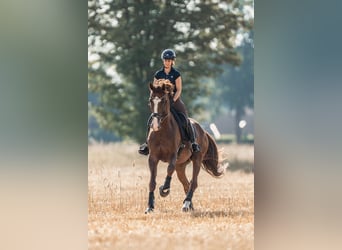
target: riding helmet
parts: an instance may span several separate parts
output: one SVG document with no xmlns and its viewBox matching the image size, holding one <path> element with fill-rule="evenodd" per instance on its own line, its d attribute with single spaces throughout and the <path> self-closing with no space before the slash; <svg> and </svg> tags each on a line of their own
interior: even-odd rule
<svg viewBox="0 0 342 250">
<path fill-rule="evenodd" d="M 162 52 L 161 57 L 161 59 L 172 59 L 172 60 L 176 58 L 176 53 L 171 49 L 166 49 Z"/>
</svg>

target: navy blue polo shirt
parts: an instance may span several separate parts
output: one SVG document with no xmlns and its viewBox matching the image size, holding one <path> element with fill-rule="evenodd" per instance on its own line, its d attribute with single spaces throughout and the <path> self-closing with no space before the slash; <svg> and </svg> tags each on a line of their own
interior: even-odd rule
<svg viewBox="0 0 342 250">
<path fill-rule="evenodd" d="M 163 68 L 156 72 L 154 76 L 157 79 L 168 79 L 175 87 L 175 92 L 177 91 L 175 81 L 179 76 L 180 78 L 180 72 L 175 69 L 172 66 L 169 74 L 166 74 Z"/>
</svg>

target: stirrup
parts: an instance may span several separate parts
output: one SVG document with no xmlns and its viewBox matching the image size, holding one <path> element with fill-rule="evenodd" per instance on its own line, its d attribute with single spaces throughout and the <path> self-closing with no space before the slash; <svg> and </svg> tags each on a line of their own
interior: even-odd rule
<svg viewBox="0 0 342 250">
<path fill-rule="evenodd" d="M 148 155 L 149 153 L 149 149 L 147 143 L 142 143 L 144 144 L 140 145 L 138 152 L 143 155 Z"/>
</svg>

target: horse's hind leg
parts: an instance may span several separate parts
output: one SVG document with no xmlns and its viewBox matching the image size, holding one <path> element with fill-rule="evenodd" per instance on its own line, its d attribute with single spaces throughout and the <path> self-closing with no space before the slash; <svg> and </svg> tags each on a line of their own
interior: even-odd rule
<svg viewBox="0 0 342 250">
<path fill-rule="evenodd" d="M 172 176 L 175 169 L 175 163 L 178 155 L 174 154 L 171 159 L 169 165 L 168 164 L 167 175 L 164 184 L 160 186 L 159 190 L 160 194 L 162 197 L 166 197 L 170 192 L 170 185 Z"/>
<path fill-rule="evenodd" d="M 196 189 L 198 185 L 197 182 L 198 176 L 200 169 L 201 163 L 199 154 L 198 156 L 192 159 L 193 163 L 193 174 L 192 179 L 190 182 L 190 186 L 188 192 L 186 193 L 186 197 L 183 203 L 182 211 L 186 212 L 193 209 L 192 200 L 193 194 Z"/>
<path fill-rule="evenodd" d="M 186 176 L 185 172 L 186 166 L 189 163 L 187 162 L 184 163 L 176 165 L 176 168 L 177 176 L 179 180 L 182 184 L 184 189 L 186 195 L 189 189 L 190 184 Z"/>
</svg>

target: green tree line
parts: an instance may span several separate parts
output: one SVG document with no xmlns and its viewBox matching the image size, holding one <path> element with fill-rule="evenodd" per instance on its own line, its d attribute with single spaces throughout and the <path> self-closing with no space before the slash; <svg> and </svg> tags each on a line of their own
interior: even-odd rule
<svg viewBox="0 0 342 250">
<path fill-rule="evenodd" d="M 214 78 L 223 72 L 222 65 L 227 64 L 237 66 L 241 64 L 242 58 L 235 43 L 237 35 L 245 33 L 252 29 L 254 20 L 246 18 L 244 7 L 253 3 L 248 1 L 141 1 L 88 1 L 88 87 L 90 99 L 89 106 L 89 115 L 96 118 L 97 124 L 121 138 L 129 138 L 142 142 L 145 138 L 146 128 L 145 124 L 150 112 L 147 105 L 148 92 L 148 84 L 153 78 L 154 73 L 161 67 L 160 54 L 164 48 L 174 48 L 177 54 L 176 68 L 182 73 L 183 83 L 182 98 L 185 102 L 191 116 L 195 117 L 204 111 L 205 105 L 199 97 L 206 97 L 212 95 L 215 90 L 211 85 L 203 81 L 203 77 Z"/>
<path fill-rule="evenodd" d="M 226 113 L 227 110 L 233 110 L 235 114 L 234 125 L 235 123 L 235 135 L 237 143 L 241 143 L 242 129 L 239 124 L 246 112 L 246 107 L 254 109 L 254 38 L 253 31 L 250 31 L 243 40 L 240 46 L 237 47 L 238 51 L 242 57 L 242 63 L 237 67 L 226 64 L 222 65 L 223 73 L 213 80 L 216 87 L 220 91 L 215 91 L 210 97 L 211 108 L 215 110 L 212 114 L 212 119 L 215 119 L 223 113 Z"/>
</svg>

